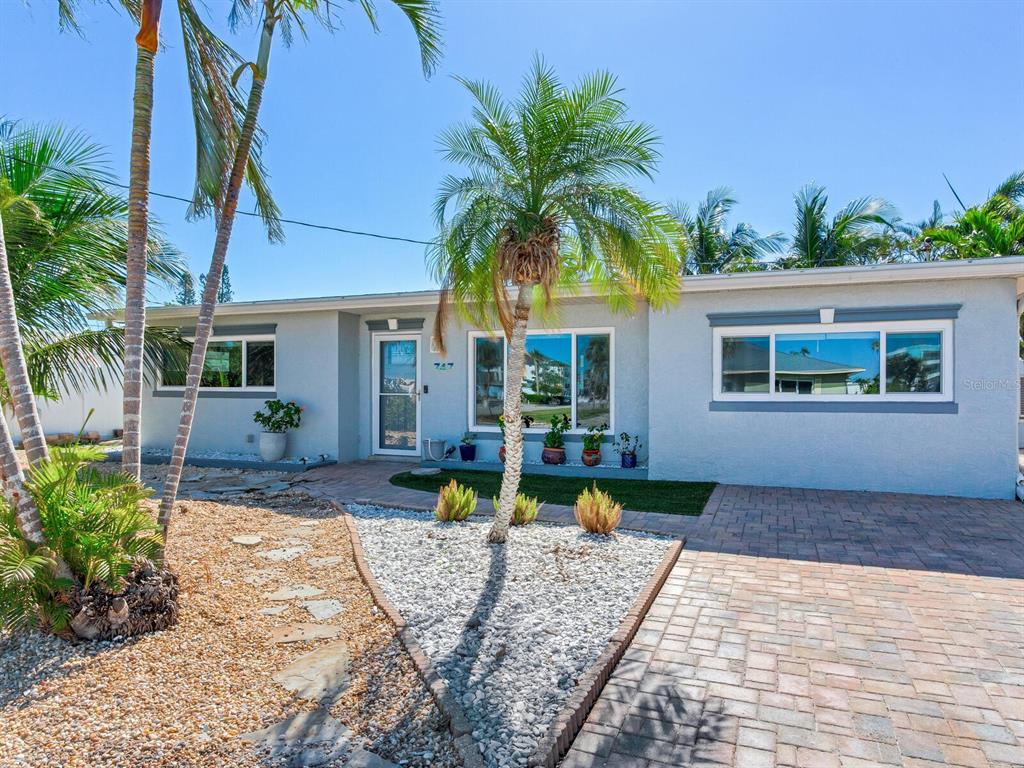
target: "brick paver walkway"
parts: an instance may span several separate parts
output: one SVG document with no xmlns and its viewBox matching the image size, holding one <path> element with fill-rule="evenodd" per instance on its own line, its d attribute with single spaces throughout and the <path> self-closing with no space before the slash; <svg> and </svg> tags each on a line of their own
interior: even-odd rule
<svg viewBox="0 0 1024 768">
<path fill-rule="evenodd" d="M 875 766 L 1001 768 L 1024 765 L 1024 509 L 1016 503 L 892 495 L 723 486 L 688 533 L 688 545 L 629 651 L 614 673 L 562 767 L 663 768 L 670 766 L 813 766 L 859 768 Z"/>
</svg>

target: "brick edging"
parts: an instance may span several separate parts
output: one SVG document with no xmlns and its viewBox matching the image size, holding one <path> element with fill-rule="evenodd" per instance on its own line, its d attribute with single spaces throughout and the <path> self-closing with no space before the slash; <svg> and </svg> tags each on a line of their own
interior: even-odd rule
<svg viewBox="0 0 1024 768">
<path fill-rule="evenodd" d="M 448 725 L 465 768 L 484 768 L 484 761 L 477 745 L 471 734 L 472 727 L 460 705 L 450 692 L 446 683 L 438 673 L 401 615 L 380 587 L 367 564 L 364 551 L 351 514 L 341 503 L 331 499 L 330 504 L 340 512 L 351 542 L 357 571 L 368 588 L 374 601 L 396 628 L 396 633 L 412 660 L 420 677 L 428 689 L 439 710 L 448 721 Z"/>
<path fill-rule="evenodd" d="M 611 674 L 635 636 L 646 615 L 676 562 L 685 543 L 685 538 L 672 542 L 659 565 L 610 640 L 602 654 L 580 679 L 566 703 L 529 757 L 528 764 L 531 768 L 554 768 L 568 750 L 584 724 L 591 709 L 599 697 Z"/>
</svg>

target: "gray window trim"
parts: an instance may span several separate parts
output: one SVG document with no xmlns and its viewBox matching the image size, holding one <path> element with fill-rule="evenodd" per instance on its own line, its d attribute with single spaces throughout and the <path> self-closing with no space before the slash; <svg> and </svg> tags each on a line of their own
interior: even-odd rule
<svg viewBox="0 0 1024 768">
<path fill-rule="evenodd" d="M 424 324 L 424 318 L 398 318 L 396 331 L 421 330 Z M 374 320 L 366 320 L 365 324 L 370 331 L 387 331 L 391 330 L 388 325 L 388 319 L 378 319 Z"/>
<path fill-rule="evenodd" d="M 936 304 L 934 305 L 920 305 L 873 307 L 835 308 L 834 323 L 871 322 L 915 320 L 956 319 L 963 304 Z M 718 313 L 708 313 L 707 318 L 711 327 L 798 324 L 820 324 L 820 308 L 795 310 Z"/>
<path fill-rule="evenodd" d="M 843 402 L 745 401 L 738 400 L 720 401 L 709 401 L 709 411 L 750 412 L 862 413 L 902 413 L 925 414 L 958 414 L 958 406 L 957 402 L 894 401 L 872 402 Z"/>
<path fill-rule="evenodd" d="M 276 391 L 262 390 L 225 389 L 220 390 L 210 389 L 200 389 L 198 395 L 199 399 L 256 399 L 265 400 L 278 398 Z M 154 389 L 151 395 L 156 398 L 183 398 L 184 392 L 183 388 L 175 389 Z"/>
<path fill-rule="evenodd" d="M 234 336 L 257 335 L 271 335 L 276 334 L 277 324 L 275 323 L 263 324 L 235 325 L 230 326 L 216 325 L 213 327 L 212 336 Z M 179 328 L 181 335 L 186 337 L 194 336 L 196 330 L 195 326 Z"/>
<path fill-rule="evenodd" d="M 471 431 L 476 437 L 476 441 L 501 441 L 503 438 L 499 430 L 495 429 L 486 431 Z M 532 431 L 524 431 L 523 436 L 524 442 L 543 442 L 546 432 L 538 432 L 535 427 Z M 575 433 L 567 432 L 562 435 L 564 440 L 567 444 L 574 443 L 582 443 L 585 434 L 578 432 Z M 612 435 L 606 434 L 601 442 L 610 445 L 613 441 Z"/>
</svg>

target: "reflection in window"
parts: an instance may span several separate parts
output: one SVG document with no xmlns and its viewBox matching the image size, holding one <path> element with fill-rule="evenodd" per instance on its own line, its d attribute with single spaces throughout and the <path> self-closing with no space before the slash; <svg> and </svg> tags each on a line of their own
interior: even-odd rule
<svg viewBox="0 0 1024 768">
<path fill-rule="evenodd" d="M 767 393 L 769 389 L 770 357 L 770 340 L 768 336 L 751 336 L 747 337 L 722 337 L 722 392 L 757 393 Z"/>
<path fill-rule="evenodd" d="M 246 345 L 246 386 L 252 387 L 259 386 L 274 387 L 274 341 L 248 341 Z"/>
<path fill-rule="evenodd" d="M 576 366 L 577 388 L 577 428 L 583 428 L 611 424 L 610 403 L 610 337 L 606 334 L 577 336 L 577 355 Z"/>
<path fill-rule="evenodd" d="M 200 388 L 273 388 L 275 384 L 275 371 L 274 358 L 275 342 L 271 340 L 232 340 L 218 339 L 209 341 L 200 382 Z M 184 387 L 191 348 L 190 343 L 188 350 L 177 359 L 169 358 L 160 371 L 160 384 L 164 387 Z"/>
<path fill-rule="evenodd" d="M 941 392 L 941 332 L 916 332 L 914 333 L 887 333 L 886 338 L 886 392 L 922 392 L 937 393 Z"/>
<path fill-rule="evenodd" d="M 233 388 L 242 387 L 242 341 L 210 341 L 207 348 L 203 371 L 200 381 L 200 387 Z"/>
<path fill-rule="evenodd" d="M 503 409 L 504 385 L 504 343 L 502 339 L 493 339 L 480 337 L 475 339 L 475 423 L 479 425 L 496 425 Z"/>
<path fill-rule="evenodd" d="M 572 336 L 567 334 L 527 336 L 522 395 L 522 409 L 524 414 L 533 417 L 538 423 L 547 424 L 553 415 L 571 417 L 572 391 Z"/>
<path fill-rule="evenodd" d="M 880 393 L 880 334 L 876 332 L 777 334 L 775 338 L 775 391 L 779 393 L 817 395 L 867 395 Z"/>
</svg>

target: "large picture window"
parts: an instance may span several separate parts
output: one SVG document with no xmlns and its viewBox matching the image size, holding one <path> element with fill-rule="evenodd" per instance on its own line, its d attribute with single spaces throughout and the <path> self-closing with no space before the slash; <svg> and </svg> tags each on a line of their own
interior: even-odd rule
<svg viewBox="0 0 1024 768">
<path fill-rule="evenodd" d="M 912 322 L 812 325 L 768 327 L 716 328 L 714 333 L 715 353 L 715 400 L 755 399 L 766 400 L 814 399 L 821 400 L 885 399 L 898 400 L 952 400 L 951 351 L 952 321 L 942 320 L 924 323 Z"/>
<path fill-rule="evenodd" d="M 275 338 L 267 337 L 211 338 L 208 344 L 200 384 L 200 389 L 224 389 L 273 390 L 275 386 Z M 161 370 L 160 389 L 183 389 L 186 379 L 186 370 L 177 368 L 165 367 Z M 188 361 L 186 356 L 183 362 L 187 367 Z"/>
<path fill-rule="evenodd" d="M 612 331 L 603 329 L 530 333 L 526 337 L 522 408 L 523 413 L 534 418 L 534 430 L 546 429 L 552 415 L 563 415 L 569 419 L 574 430 L 582 431 L 590 426 L 611 425 L 612 371 Z M 506 376 L 506 345 L 504 339 L 474 333 L 470 338 L 470 387 L 472 394 L 470 419 L 472 428 L 496 428 L 504 406 L 504 388 Z"/>
</svg>

